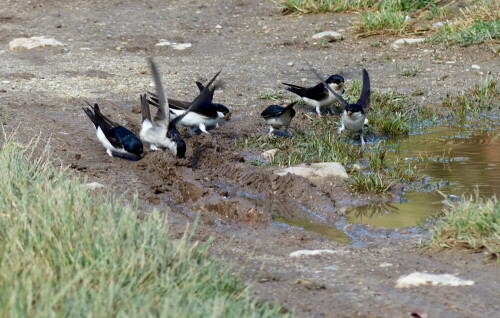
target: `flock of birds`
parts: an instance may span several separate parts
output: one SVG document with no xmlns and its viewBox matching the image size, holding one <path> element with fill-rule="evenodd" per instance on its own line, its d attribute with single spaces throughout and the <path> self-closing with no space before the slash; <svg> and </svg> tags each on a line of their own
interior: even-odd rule
<svg viewBox="0 0 500 318">
<path fill-rule="evenodd" d="M 196 82 L 200 92 L 198 96 L 191 102 L 180 101 L 167 97 L 158 69 L 154 62 L 150 57 L 149 62 L 155 86 L 155 93 L 151 92 L 140 95 L 142 120 L 139 138 L 131 131 L 108 118 L 102 114 L 97 103 L 93 105 L 87 102 L 90 107 L 82 108 L 95 126 L 97 138 L 103 144 L 109 156 L 122 158 L 130 160 L 139 160 L 144 150 L 143 142 L 148 143 L 153 151 L 160 149 L 164 151 L 169 150 L 179 158 L 185 158 L 186 144 L 177 128 L 178 123 L 189 128 L 191 132 L 196 129 L 208 134 L 207 127 L 218 127 L 218 123 L 222 118 L 229 119 L 230 111 L 226 106 L 213 102 L 214 93 L 217 87 L 214 83 L 220 73 L 220 70 L 205 86 L 200 82 Z M 337 100 L 343 108 L 339 133 L 345 130 L 360 133 L 361 145 L 364 146 L 363 129 L 370 103 L 370 79 L 367 71 L 363 68 L 363 84 L 360 97 L 356 103 L 350 104 L 341 96 L 344 92 L 344 78 L 339 75 L 333 75 L 325 80 L 312 68 L 311 69 L 321 82 L 314 87 L 306 87 L 285 83 L 287 90 L 296 94 L 308 105 L 315 108 L 319 116 L 321 107 L 332 105 Z M 270 125 L 270 135 L 276 129 L 285 128 L 285 132 L 289 133 L 288 128 L 296 113 L 294 109 L 295 101 L 287 106 L 272 105 L 268 107 L 261 113 L 261 117 Z M 151 106 L 157 109 L 155 117 L 151 118 Z"/>
</svg>

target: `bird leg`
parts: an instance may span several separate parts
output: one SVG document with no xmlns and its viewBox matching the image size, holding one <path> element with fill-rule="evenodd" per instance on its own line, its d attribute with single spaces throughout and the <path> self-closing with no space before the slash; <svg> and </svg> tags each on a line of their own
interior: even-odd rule
<svg viewBox="0 0 500 318">
<path fill-rule="evenodd" d="M 323 116 L 321 114 L 320 106 L 318 106 L 320 105 L 316 106 L 316 111 L 319 117 Z"/>
<path fill-rule="evenodd" d="M 199 125 L 199 129 L 204 133 L 209 134 L 209 133 L 206 129 L 206 127 L 204 123 L 200 123 Z"/>
<path fill-rule="evenodd" d="M 360 133 L 361 147 L 364 148 L 365 143 L 363 135 L 363 130 L 361 130 Z"/>
<path fill-rule="evenodd" d="M 109 156 L 112 157 L 113 157 L 112 151 L 109 149 L 106 150 L 106 151 Z"/>
<path fill-rule="evenodd" d="M 271 125 L 270 128 L 269 135 L 271 135 L 273 133 L 274 129 Z"/>
<path fill-rule="evenodd" d="M 345 128 L 343 123 L 341 123 L 341 127 L 339 127 L 338 132 L 340 135 L 344 130 Z"/>
</svg>

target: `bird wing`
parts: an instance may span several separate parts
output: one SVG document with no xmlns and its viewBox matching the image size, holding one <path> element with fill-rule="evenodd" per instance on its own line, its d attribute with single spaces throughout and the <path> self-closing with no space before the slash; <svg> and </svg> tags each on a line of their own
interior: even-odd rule
<svg viewBox="0 0 500 318">
<path fill-rule="evenodd" d="M 117 124 L 117 123 L 111 120 L 102 114 L 97 103 L 92 106 L 89 102 L 85 101 L 89 106 L 93 108 L 96 128 L 100 128 L 103 133 L 108 141 L 116 148 L 120 148 L 124 145 L 117 139 L 116 134 L 112 131 L 116 128 L 121 126 Z"/>
<path fill-rule="evenodd" d="M 369 76 L 367 71 L 363 68 L 362 72 L 363 74 L 363 85 L 360 97 L 357 102 L 358 105 L 362 106 L 364 111 L 368 110 L 370 106 L 370 97 L 371 93 L 370 88 L 370 81 Z"/>
<path fill-rule="evenodd" d="M 337 98 L 344 108 L 348 106 L 349 104 L 339 95 L 325 82 L 320 74 L 311 66 L 309 66 L 311 71 L 315 74 L 325 87 Z"/>
<path fill-rule="evenodd" d="M 197 81 L 195 82 L 201 94 L 202 90 L 203 92 L 204 86 L 201 82 Z"/>
<path fill-rule="evenodd" d="M 178 109 L 186 109 L 190 106 L 190 102 L 182 101 L 170 98 L 168 98 L 169 108 Z M 147 95 L 149 95 L 147 99 L 148 104 L 154 107 L 159 107 L 159 103 L 157 95 L 154 93 L 147 91 Z"/>
<path fill-rule="evenodd" d="M 210 97 L 213 96 L 213 91 L 217 88 L 214 84 L 214 87 L 210 88 L 210 86 L 214 81 L 220 73 L 220 70 L 209 83 L 204 88 L 200 93 L 194 100 L 183 114 L 173 119 L 169 124 L 169 131 L 171 127 L 175 127 L 175 125 L 179 122 L 190 112 L 202 105 L 208 102 L 210 102 Z"/>
<path fill-rule="evenodd" d="M 146 98 L 146 94 L 141 94 L 140 96 L 141 106 L 142 122 L 146 121 L 144 120 L 149 120 L 150 122 L 151 118 L 150 111 L 148 102 Z"/>
<path fill-rule="evenodd" d="M 155 121 L 158 121 L 165 124 L 169 122 L 170 113 L 169 112 L 169 106 L 167 102 L 167 98 L 163 84 L 157 67 L 152 58 L 148 59 L 150 65 L 156 90 L 156 94 L 158 101 L 158 109 L 157 113 L 155 117 Z"/>
<path fill-rule="evenodd" d="M 261 117 L 266 118 L 282 115 L 281 114 L 284 112 L 285 108 L 281 106 L 277 105 L 272 105 L 268 107 L 261 113 Z"/>
<path fill-rule="evenodd" d="M 322 83 L 319 84 L 313 87 L 307 88 L 304 93 L 304 97 L 310 98 L 316 100 L 321 100 L 328 97 L 328 91 L 327 91 Z"/>
</svg>

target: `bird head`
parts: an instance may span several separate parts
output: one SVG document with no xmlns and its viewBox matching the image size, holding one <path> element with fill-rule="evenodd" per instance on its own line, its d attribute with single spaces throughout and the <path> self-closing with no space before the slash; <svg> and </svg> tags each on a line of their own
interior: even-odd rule
<svg viewBox="0 0 500 318">
<path fill-rule="evenodd" d="M 170 128 L 167 133 L 167 138 L 169 138 L 172 142 L 173 143 L 172 148 L 169 147 L 172 152 L 178 157 L 176 158 L 184 158 L 187 148 L 186 144 L 178 131 L 175 127 Z"/>
</svg>

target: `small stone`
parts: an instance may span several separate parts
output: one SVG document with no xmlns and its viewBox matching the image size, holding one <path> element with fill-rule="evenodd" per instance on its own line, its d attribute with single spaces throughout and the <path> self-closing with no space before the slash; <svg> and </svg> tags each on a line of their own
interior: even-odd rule
<svg viewBox="0 0 500 318">
<path fill-rule="evenodd" d="M 396 288 L 401 288 L 414 287 L 422 285 L 441 286 L 470 286 L 475 284 L 475 282 L 470 280 L 464 280 L 450 274 L 438 274 L 440 275 L 418 272 L 413 273 L 405 276 L 401 276 L 396 283 Z"/>
<path fill-rule="evenodd" d="M 360 165 L 358 164 L 353 164 L 352 167 L 352 169 L 356 171 L 360 171 L 362 169 Z"/>
<path fill-rule="evenodd" d="M 218 24 L 214 27 L 217 29 L 222 29 L 222 26 L 219 24 Z"/>
<path fill-rule="evenodd" d="M 473 69 L 480 69 L 480 66 L 475 64 L 470 67 Z"/>
<path fill-rule="evenodd" d="M 176 44 L 172 46 L 174 49 L 179 50 L 184 50 L 191 47 L 193 45 L 190 43 L 179 43 L 181 44 Z"/>
<path fill-rule="evenodd" d="M 279 150 L 280 149 L 274 148 L 276 149 L 271 149 L 263 152 L 261 155 L 263 158 L 270 158 L 274 156 Z"/>
<path fill-rule="evenodd" d="M 287 66 L 292 67 L 294 64 L 294 62 L 289 62 L 288 61 Z"/>
<path fill-rule="evenodd" d="M 378 266 L 382 268 L 388 267 L 392 267 L 394 265 L 391 263 L 387 263 L 385 262 L 378 265 Z"/>
<path fill-rule="evenodd" d="M 325 39 L 332 42 L 335 41 L 342 40 L 343 36 L 342 34 L 337 32 L 331 31 L 325 31 L 323 32 L 317 33 L 312 36 L 312 39 L 316 40 Z"/>
<path fill-rule="evenodd" d="M 323 268 L 326 270 L 338 270 L 338 266 L 334 265 L 330 265 Z"/>
<path fill-rule="evenodd" d="M 405 22 L 407 22 L 411 20 L 411 17 L 408 15 L 406 15 L 405 18 Z"/>
<path fill-rule="evenodd" d="M 393 45 L 402 45 L 406 44 L 411 45 L 421 43 L 425 41 L 427 39 L 423 38 L 401 38 L 403 39 L 399 39 L 394 42 Z"/>
<path fill-rule="evenodd" d="M 316 250 L 298 250 L 289 254 L 290 257 L 294 257 L 311 256 L 325 254 L 335 254 L 339 252 L 340 251 L 337 251 L 329 249 L 320 249 Z"/>
<path fill-rule="evenodd" d="M 440 22 L 436 22 L 432 24 L 433 25 L 431 26 L 436 28 L 445 26 L 447 24 L 446 22 L 438 21 Z"/>
<path fill-rule="evenodd" d="M 326 182 L 330 182 L 333 179 L 339 179 L 343 180 L 349 178 L 346 171 L 342 164 L 335 162 L 322 162 L 324 163 L 301 164 L 294 166 L 292 166 L 274 171 L 274 174 L 278 175 L 283 176 L 289 173 L 300 176 L 304 177 L 315 183 L 320 185 Z"/>
<path fill-rule="evenodd" d="M 160 42 L 155 45 L 156 46 L 160 46 L 158 47 L 165 46 L 170 46 L 172 43 L 168 41 L 164 40 L 161 40 Z"/>
<path fill-rule="evenodd" d="M 92 190 L 99 189 L 97 188 L 102 188 L 105 186 L 97 182 L 90 182 L 92 183 L 87 183 L 86 186 L 90 188 Z"/>
<path fill-rule="evenodd" d="M 64 44 L 54 39 L 43 36 L 35 36 L 28 38 L 17 38 L 9 42 L 9 50 L 18 50 L 31 49 L 43 47 L 51 47 L 64 46 Z"/>
<path fill-rule="evenodd" d="M 302 77 L 301 82 L 305 83 L 309 80 L 307 78 L 303 78 Z"/>
</svg>

